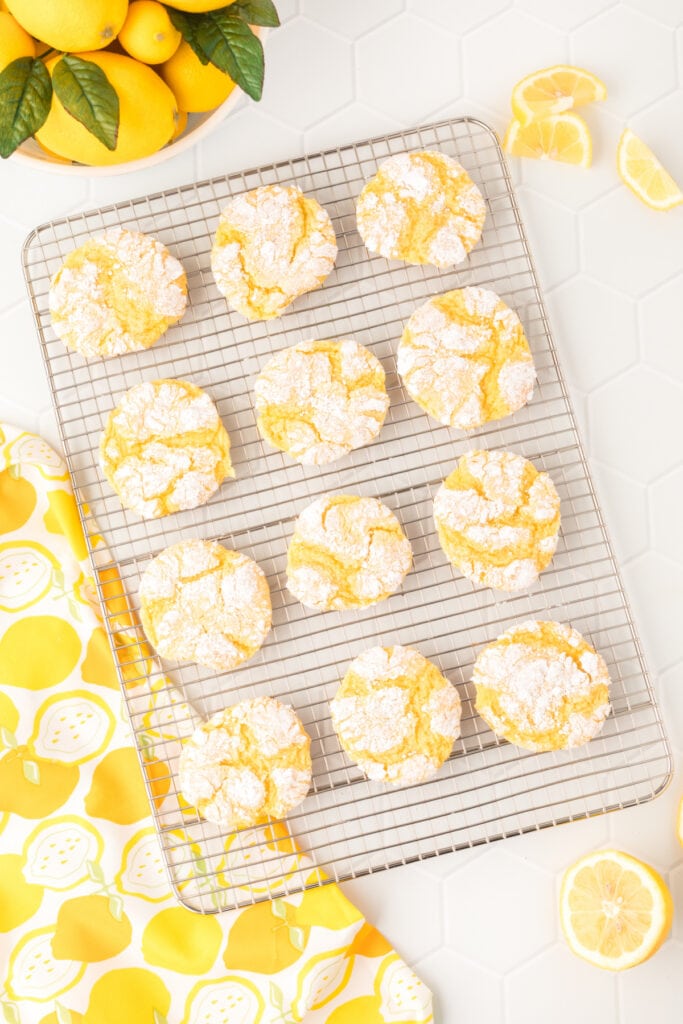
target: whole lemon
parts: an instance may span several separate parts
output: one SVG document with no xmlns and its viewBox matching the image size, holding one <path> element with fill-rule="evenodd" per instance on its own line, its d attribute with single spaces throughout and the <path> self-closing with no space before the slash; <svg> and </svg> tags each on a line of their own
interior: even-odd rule
<svg viewBox="0 0 683 1024">
<path fill-rule="evenodd" d="M 19 24 L 12 15 L 4 11 L 0 11 L 0 72 L 9 64 L 20 57 L 36 57 L 34 40 Z"/>
<path fill-rule="evenodd" d="M 128 7 L 128 0 L 49 0 L 41 2 L 34 0 L 6 0 L 8 9 L 26 31 L 55 49 L 74 52 L 95 50 L 107 46 L 118 34 L 125 20 Z"/>
<path fill-rule="evenodd" d="M 175 99 L 169 88 L 150 67 L 127 56 L 109 52 L 79 53 L 82 58 L 98 65 L 104 72 L 118 95 L 120 103 L 120 123 L 116 148 L 111 152 L 81 124 L 66 111 L 57 97 L 53 96 L 51 109 L 46 121 L 36 134 L 37 141 L 52 153 L 87 165 L 111 165 L 138 159 L 154 153 L 170 140 L 174 132 L 177 110 Z M 51 71 L 60 56 L 48 60 L 47 67 Z"/>
<path fill-rule="evenodd" d="M 129 7 L 126 20 L 118 38 L 119 43 L 133 58 L 148 64 L 158 64 L 168 60 L 176 50 L 181 40 L 181 34 L 173 25 L 165 7 L 156 0 L 133 0 Z"/>
<path fill-rule="evenodd" d="M 235 0 L 166 0 L 166 6 L 187 12 L 206 12 L 228 6 Z"/>
<path fill-rule="evenodd" d="M 184 39 L 173 56 L 161 66 L 160 73 L 175 96 L 179 108 L 190 113 L 210 111 L 220 105 L 229 95 L 236 86 L 231 78 L 212 64 L 203 65 L 188 43 Z"/>
</svg>

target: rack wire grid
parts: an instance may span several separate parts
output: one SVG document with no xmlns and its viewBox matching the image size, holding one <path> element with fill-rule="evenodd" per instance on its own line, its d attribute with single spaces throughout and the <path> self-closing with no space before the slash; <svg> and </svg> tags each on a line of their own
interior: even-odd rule
<svg viewBox="0 0 683 1024">
<path fill-rule="evenodd" d="M 24 267 L 66 457 L 91 555 L 96 555 L 97 581 L 107 629 L 118 656 L 120 678 L 170 879 L 180 900 L 199 912 L 215 912 L 647 801 L 666 788 L 671 772 L 670 752 L 577 433 L 508 172 L 498 141 L 489 126 L 468 117 L 432 124 L 85 212 L 38 227 L 26 240 Z M 407 397 L 396 374 L 395 355 L 403 324 L 414 309 L 434 293 L 473 284 L 490 287 L 520 314 L 539 374 L 537 388 L 529 406 L 468 436 L 432 421 Z M 529 617 L 571 622 L 602 654 L 610 669 L 612 712 L 598 738 L 575 750 L 529 753 L 498 739 L 475 713 L 471 669 L 477 652 L 506 628 Z M 188 663 L 160 666 L 145 655 L 143 634 L 136 618 L 138 581 L 149 560 L 166 546 L 188 536 L 216 539 L 255 558 L 269 576 L 274 627 L 262 650 L 241 669 L 222 677 Z M 155 377 L 187 378 L 210 393 L 230 434 L 236 474 L 204 507 L 145 522 L 121 507 L 98 466 L 98 441 L 106 416 L 129 386 Z M 432 521 L 432 495 L 464 450 L 482 446 L 513 449 L 550 474 L 562 499 L 562 533 L 554 560 L 531 591 L 508 595 L 475 587 L 453 570 L 440 548 Z M 415 646 L 456 684 L 463 701 L 462 733 L 449 760 L 432 780 L 416 786 L 389 789 L 365 779 L 339 748 L 327 707 L 350 660 L 370 645 L 395 643 Z M 175 769 L 180 745 L 201 717 L 246 697 L 269 694 L 294 706 L 312 739 L 313 781 L 308 798 L 284 823 L 224 835 L 180 800 Z M 147 351 L 89 363 L 67 351 L 51 329 L 48 305 L 49 281 L 70 249 L 115 224 L 155 235 L 182 261 L 188 274 L 190 307 L 183 320 Z M 392 406 L 378 440 L 327 467 L 304 467 L 263 443 L 257 430 L 252 397 L 253 378 L 273 352 L 305 338 L 349 336 L 369 347 L 384 364 Z M 340 247 L 336 267 L 322 288 L 303 297 L 279 320 L 251 323 L 229 310 L 213 281 L 208 257 L 221 208 L 236 193 L 273 182 L 295 184 L 318 199 L 331 215 Z M 396 512 L 413 546 L 414 566 L 401 592 L 364 611 L 311 613 L 285 589 L 286 548 L 296 516 L 308 502 L 331 490 L 377 496 Z M 368 253 L 355 228 L 355 197 L 383 159 L 412 149 L 439 149 L 459 159 L 487 199 L 487 216 L 482 239 L 464 263 L 446 272 L 392 262 Z M 129 599 L 134 621 L 121 640 L 121 601 L 103 582 L 102 570 L 118 574 Z M 96 547 L 101 532 L 107 549 Z"/>
</svg>

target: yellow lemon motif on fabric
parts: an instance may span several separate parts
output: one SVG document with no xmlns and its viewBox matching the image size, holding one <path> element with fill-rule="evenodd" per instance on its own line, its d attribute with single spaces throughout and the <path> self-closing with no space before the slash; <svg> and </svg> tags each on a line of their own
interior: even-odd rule
<svg viewBox="0 0 683 1024">
<path fill-rule="evenodd" d="M 103 627 L 98 626 L 93 629 L 86 650 L 86 655 L 81 665 L 81 677 L 84 682 L 113 689 L 119 689 L 119 682 L 107 635 Z"/>
<path fill-rule="evenodd" d="M 311 925 L 333 929 L 339 929 L 346 928 L 363 919 L 363 915 L 343 894 L 341 890 L 328 886 L 305 890 L 298 906 L 292 907 L 293 917 L 297 925 Z"/>
<path fill-rule="evenodd" d="M 76 501 L 72 493 L 60 489 L 49 491 L 48 496 L 49 507 L 44 517 L 44 525 L 49 532 L 66 536 L 76 560 L 81 561 L 87 557 L 87 548 L 80 520 Z"/>
<path fill-rule="evenodd" d="M 24 610 L 40 601 L 48 592 L 52 585 L 55 573 L 59 571 L 59 563 L 47 548 L 35 542 L 23 541 L 12 541 L 0 544 L 0 611 L 15 613 Z"/>
<path fill-rule="evenodd" d="M 74 596 L 80 603 L 89 607 L 100 621 L 102 617 L 99 603 L 99 599 L 95 587 L 93 577 L 82 572 L 73 585 L 73 590 Z"/>
<path fill-rule="evenodd" d="M 169 897 L 171 893 L 158 842 L 156 831 L 152 826 L 138 832 L 130 839 L 124 848 L 120 870 L 115 877 L 116 887 L 122 894 L 136 896 L 149 902 L 159 902 Z"/>
<path fill-rule="evenodd" d="M 361 996 L 344 1003 L 336 1008 L 326 1020 L 324 1024 L 374 1024 L 386 1024 L 385 1018 L 380 1013 L 381 999 L 377 996 Z M 415 1021 L 402 1020 L 401 1024 L 415 1024 Z"/>
<path fill-rule="evenodd" d="M 49 761 L 36 757 L 29 752 L 26 747 L 19 747 L 0 758 L 0 810 L 14 813 L 26 818 L 41 819 L 51 814 L 66 802 L 79 780 L 79 770 L 78 766 Z"/>
<path fill-rule="evenodd" d="M 257 894 L 261 894 L 279 889 L 298 869 L 301 857 L 285 825 L 281 823 L 275 823 L 262 829 L 257 829 L 231 835 L 225 843 L 225 854 L 219 876 L 223 883 L 233 886 L 238 886 Z M 280 874 L 271 878 L 254 880 L 253 864 L 258 864 L 265 858 L 272 866 L 273 854 L 277 854 L 277 862 Z"/>
<path fill-rule="evenodd" d="M 36 828 L 27 838 L 24 844 L 22 858 L 24 863 L 23 874 L 27 882 L 43 886 L 53 890 L 64 890 L 73 888 L 88 877 L 88 862 L 98 862 L 104 850 L 103 839 L 94 827 L 85 820 L 74 815 L 66 815 L 50 819 Z"/>
<path fill-rule="evenodd" d="M 18 854 L 7 854 L 0 857 L 0 932 L 8 932 L 22 924 L 36 913 L 43 899 L 44 891 L 41 886 L 28 883 L 22 873 L 23 857 Z"/>
<path fill-rule="evenodd" d="M 354 938 L 348 950 L 349 956 L 354 955 L 359 955 L 371 958 L 384 956 L 392 951 L 392 948 L 383 935 L 373 926 L 367 922 L 364 923 Z"/>
<path fill-rule="evenodd" d="M 89 963 L 98 962 L 116 956 L 129 946 L 132 936 L 131 920 L 122 911 L 118 917 L 113 914 L 109 897 L 104 895 L 88 895 L 74 898 L 63 903 L 59 910 L 52 946 L 53 955 L 60 960 L 79 960 Z"/>
<path fill-rule="evenodd" d="M 19 719 L 19 713 L 15 705 L 8 695 L 0 690 L 0 726 L 12 734 L 15 734 Z"/>
<path fill-rule="evenodd" d="M 375 992 L 380 996 L 381 1002 L 380 1014 L 382 1020 L 387 1022 L 412 1020 L 425 1022 L 433 1020 L 431 1009 L 431 997 L 430 992 L 409 966 L 402 961 L 394 951 L 386 957 L 375 979 Z"/>
<path fill-rule="evenodd" d="M 296 1021 L 303 1021 L 307 1013 L 320 1009 L 332 1001 L 342 990 L 347 983 L 352 970 L 353 960 L 348 957 L 348 950 L 343 947 L 336 950 L 318 954 L 310 959 L 299 975 L 296 994 L 293 1006 L 293 1016 Z"/>
<path fill-rule="evenodd" d="M 52 952 L 51 945 L 55 926 L 49 926 L 27 933 L 16 945 L 10 957 L 5 991 L 11 1000 L 29 1000 L 39 1002 L 51 1001 L 72 987 L 80 980 L 85 970 L 85 964 L 68 960 L 56 960 Z"/>
<path fill-rule="evenodd" d="M 152 1024 L 155 1018 L 155 1012 L 165 1018 L 170 1007 L 170 995 L 162 980 L 155 974 L 143 968 L 123 968 L 106 973 L 95 981 L 90 994 L 90 999 L 83 1024 L 148 1024 Z"/>
<path fill-rule="evenodd" d="M 55 1011 L 42 1018 L 38 1024 L 64 1024 L 65 1016 L 63 1012 L 64 1008 L 63 1006 L 60 1015 Z M 68 1020 L 69 1024 L 82 1024 L 85 1020 L 82 1014 L 77 1012 L 72 1009 L 68 1009 Z"/>
<path fill-rule="evenodd" d="M 132 747 L 123 747 L 110 752 L 97 764 L 93 773 L 91 788 L 85 799 L 85 810 L 93 818 L 102 818 L 126 826 L 149 816 L 150 808 L 144 786 L 136 753 Z"/>
<path fill-rule="evenodd" d="M 223 957 L 224 963 L 229 970 L 247 971 L 268 974 L 276 973 L 290 966 L 300 957 L 309 937 L 310 928 L 295 926 L 291 914 L 291 908 L 282 901 L 258 903 L 244 910 L 232 925 Z"/>
<path fill-rule="evenodd" d="M 229 976 L 216 982 L 210 981 L 196 983 L 188 997 L 182 1024 L 260 1024 L 263 1018 L 264 1008 L 264 1000 L 254 983 L 244 978 Z"/>
<path fill-rule="evenodd" d="M 223 935 L 222 929 L 216 917 L 196 914 L 182 907 L 172 907 L 161 911 L 148 922 L 142 936 L 142 950 L 144 958 L 149 964 L 187 974 L 198 975 L 207 973 L 211 968 L 218 954 Z"/>
<path fill-rule="evenodd" d="M 11 468 L 0 471 L 0 534 L 10 533 L 22 527 L 29 519 L 35 507 L 37 498 L 35 489 L 31 483 L 22 477 L 13 475 Z"/>
<path fill-rule="evenodd" d="M 27 616 L 12 624 L 0 640 L 0 678 L 3 684 L 37 690 L 48 688 L 56 685 L 68 677 L 78 662 L 81 652 L 81 641 L 75 629 L 69 622 L 56 616 L 45 615 L 41 616 Z"/>
<path fill-rule="evenodd" d="M 41 706 L 34 721 L 34 732 L 28 744 L 29 749 L 41 757 L 79 765 L 89 761 L 103 752 L 111 740 L 116 724 L 114 716 L 106 703 L 100 698 L 86 691 L 72 691 L 66 696 L 59 695 L 48 698 Z"/>
<path fill-rule="evenodd" d="M 68 481 L 68 472 L 65 464 L 61 458 L 41 437 L 28 433 L 22 433 L 4 448 L 4 455 L 7 463 L 22 466 L 35 466 L 45 479 Z"/>
</svg>

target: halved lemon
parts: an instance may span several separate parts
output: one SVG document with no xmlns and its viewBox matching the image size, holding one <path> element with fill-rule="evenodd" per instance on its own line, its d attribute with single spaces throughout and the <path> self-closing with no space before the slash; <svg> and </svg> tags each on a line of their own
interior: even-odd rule
<svg viewBox="0 0 683 1024">
<path fill-rule="evenodd" d="M 605 99 L 607 95 L 606 86 L 599 78 L 587 70 L 569 65 L 557 65 L 530 73 L 514 86 L 511 98 L 512 109 L 515 117 L 521 124 L 526 125 L 533 119 L 563 112 L 588 103 Z"/>
<path fill-rule="evenodd" d="M 560 898 L 560 916 L 564 934 L 572 951 L 595 966 L 616 971 L 633 967 L 648 959 L 660 947 L 670 930 L 673 914 L 673 902 L 665 882 L 655 870 L 632 856 L 616 850 L 602 850 L 584 857 L 567 870 L 563 879 Z"/>
<path fill-rule="evenodd" d="M 563 161 L 583 167 L 590 167 L 592 156 L 592 143 L 588 126 L 580 116 L 570 111 L 538 119 L 524 126 L 516 118 L 510 122 L 503 143 L 504 150 L 509 154 L 522 157 Z"/>
<path fill-rule="evenodd" d="M 683 203 L 683 193 L 672 177 L 664 168 L 651 150 L 629 129 L 625 129 L 619 141 L 617 152 L 617 169 L 622 180 L 636 196 L 652 209 L 667 210 Z"/>
</svg>

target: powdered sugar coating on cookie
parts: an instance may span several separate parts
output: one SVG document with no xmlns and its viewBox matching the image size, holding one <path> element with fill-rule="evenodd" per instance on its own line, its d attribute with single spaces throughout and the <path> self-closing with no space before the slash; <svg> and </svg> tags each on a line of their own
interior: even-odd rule
<svg viewBox="0 0 683 1024">
<path fill-rule="evenodd" d="M 226 477 L 234 477 L 230 456 L 230 440 L 211 398 L 198 387 L 184 381 L 162 379 L 136 385 L 126 392 L 107 420 L 100 442 L 100 461 L 107 480 L 119 496 L 123 505 L 146 518 L 156 518 L 179 510 L 194 508 L 206 502 Z"/>
<path fill-rule="evenodd" d="M 218 671 L 232 670 L 254 655 L 262 645 L 271 627 L 272 614 L 269 587 L 263 571 L 253 560 L 242 554 L 225 548 L 215 542 L 192 539 L 169 546 L 152 560 L 144 571 L 140 585 L 140 616 L 147 637 L 162 657 L 180 661 L 192 661 Z"/>
<path fill-rule="evenodd" d="M 238 195 L 223 209 L 211 254 L 211 266 L 217 286 L 231 306 L 250 320 L 265 320 L 280 316 L 298 296 L 321 285 L 333 268 L 337 253 L 336 238 L 329 216 L 316 200 L 306 196 L 295 186 L 266 185 Z"/>
<path fill-rule="evenodd" d="M 187 281 L 183 267 L 158 240 L 138 232 L 112 228 L 69 253 L 50 285 L 49 302 L 53 328 L 67 347 L 87 358 L 115 356 L 148 348 L 173 324 L 181 318 L 187 306 Z"/>
<path fill-rule="evenodd" d="M 293 709 L 272 698 L 263 697 L 243 701 L 221 711 L 199 726 L 183 748 L 179 764 L 179 783 L 183 797 L 209 821 L 226 830 L 236 830 L 284 816 L 305 798 L 311 785 L 310 739 Z"/>
<path fill-rule="evenodd" d="M 566 624 L 530 620 L 511 628 L 482 650 L 476 660 L 472 677 L 477 691 L 476 709 L 495 733 L 511 742 L 530 750 L 543 751 L 574 747 L 587 742 L 599 732 L 610 710 L 609 697 L 610 678 L 604 660 L 576 630 Z"/>
<path fill-rule="evenodd" d="M 287 568 L 287 587 L 296 598 L 309 608 L 321 610 L 363 608 L 385 599 L 399 588 L 412 563 L 411 546 L 394 514 L 377 499 L 352 495 L 325 495 L 308 505 L 298 517 L 288 551 Z"/>
<path fill-rule="evenodd" d="M 449 755 L 460 730 L 461 702 L 456 690 L 433 664 L 412 648 L 397 645 L 392 647 L 375 647 L 365 651 L 352 662 L 330 706 L 332 721 L 342 747 L 368 778 L 396 785 L 408 785 L 424 781 L 436 772 Z"/>
<path fill-rule="evenodd" d="M 395 155 L 382 163 L 374 177 L 363 188 L 357 203 L 357 228 L 368 249 L 389 259 L 399 259 L 412 264 L 430 264 L 440 268 L 446 268 L 461 262 L 476 244 L 481 236 L 486 210 L 483 196 L 462 166 L 450 156 L 436 151 L 419 151 Z"/>
<path fill-rule="evenodd" d="M 530 587 L 550 562 L 556 548 L 560 523 L 560 499 L 548 473 L 539 473 L 529 461 L 512 452 L 476 450 L 464 454 L 453 471 L 442 484 L 434 498 L 434 517 L 441 545 L 452 564 L 475 583 L 505 591 L 514 591 Z"/>
<path fill-rule="evenodd" d="M 268 443 L 286 452 L 301 463 L 318 465 L 329 463 L 372 441 L 380 431 L 389 405 L 382 365 L 371 352 L 353 340 L 310 340 L 280 351 L 266 363 L 254 384 L 259 431 Z"/>
<path fill-rule="evenodd" d="M 471 430 L 489 421 L 501 419 L 523 407 L 532 397 L 536 375 L 532 356 L 519 317 L 493 292 L 479 287 L 466 287 L 435 296 L 417 309 L 407 321 L 399 346 L 397 363 L 398 371 L 409 394 L 427 413 L 443 424 L 465 430 Z"/>
</svg>

